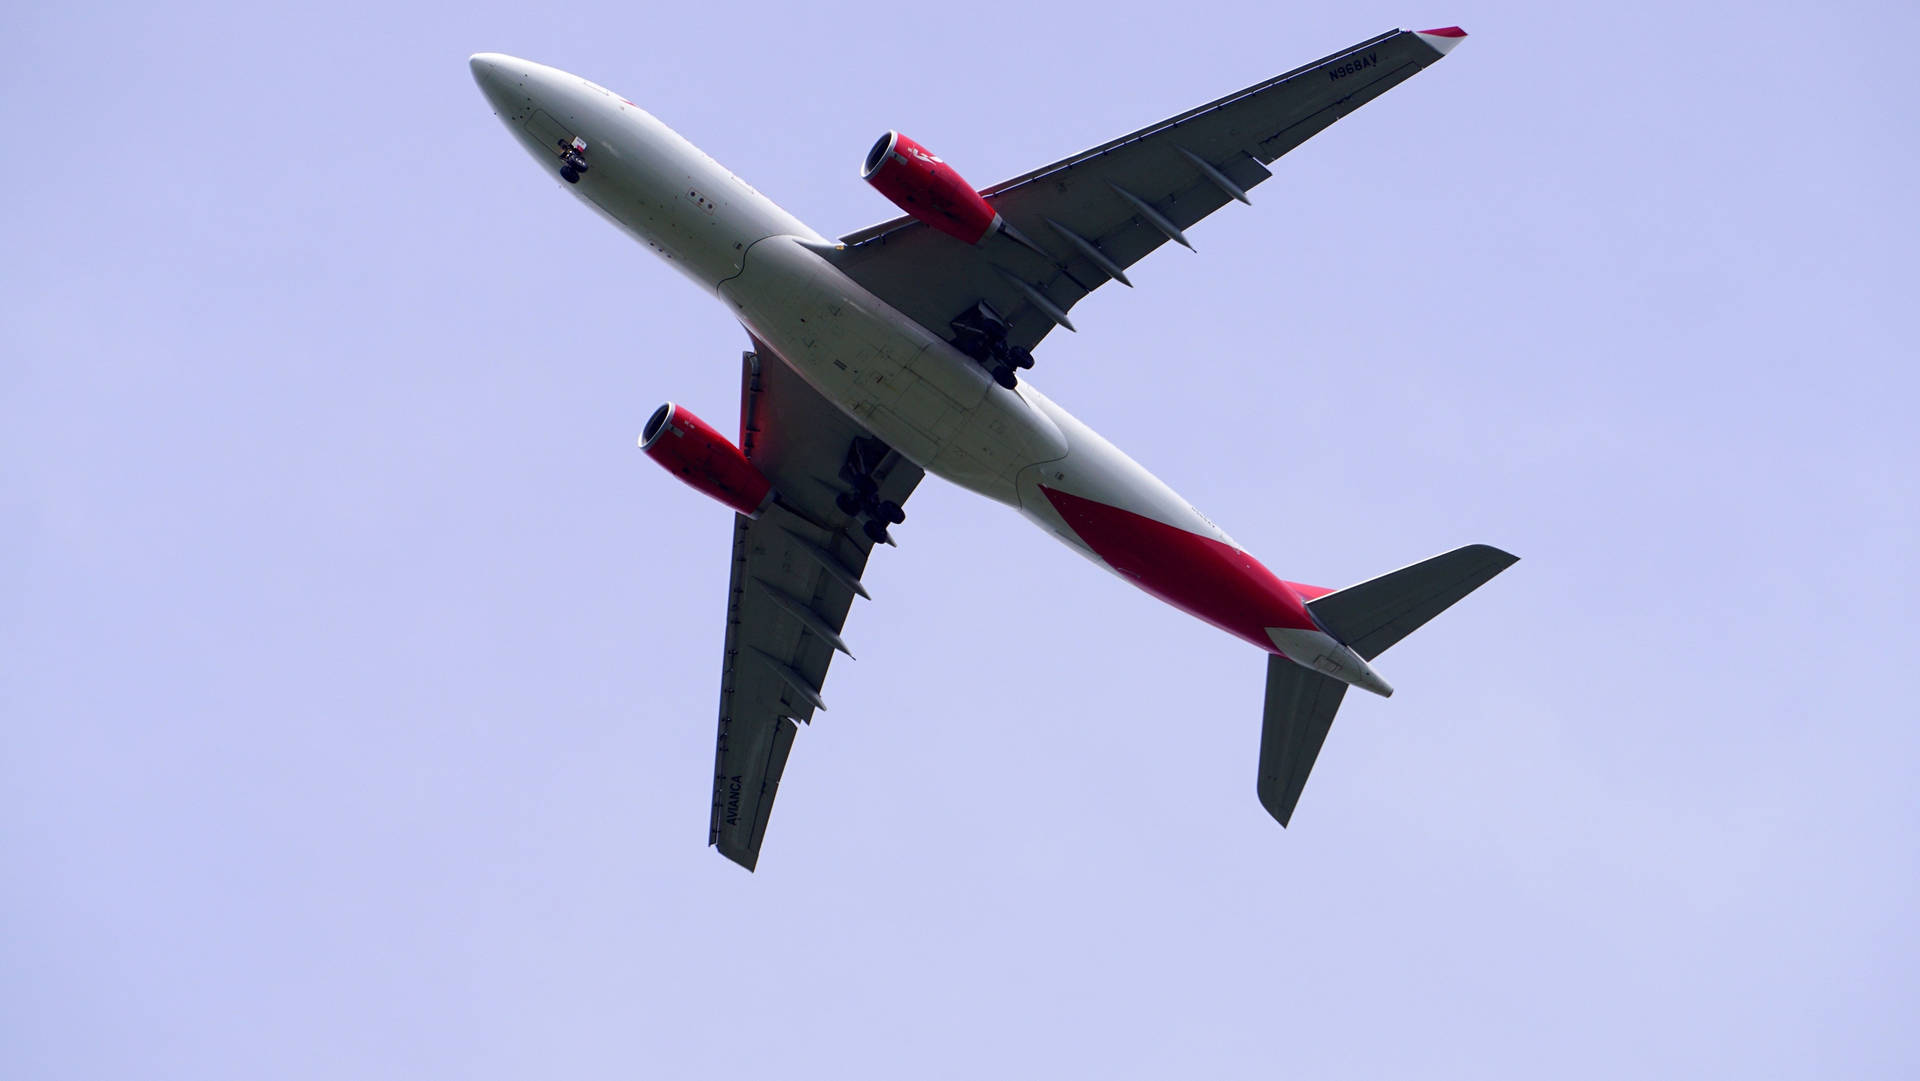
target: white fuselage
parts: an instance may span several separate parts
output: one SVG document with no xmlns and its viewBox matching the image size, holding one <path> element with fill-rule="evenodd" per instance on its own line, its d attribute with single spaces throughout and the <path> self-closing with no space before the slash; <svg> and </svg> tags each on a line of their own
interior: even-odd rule
<svg viewBox="0 0 1920 1081">
<path fill-rule="evenodd" d="M 484 53 L 496 68 L 481 80 L 498 115 L 529 152 L 558 177 L 560 133 L 585 140 L 590 168 L 578 184 L 562 186 L 731 309 L 754 338 L 768 346 L 827 398 L 922 469 L 1033 516 L 1081 552 L 1099 560 L 1034 490 L 1044 464 L 1047 483 L 1231 544 L 1233 540 L 1167 486 L 1025 382 L 1014 391 L 1001 388 L 978 363 L 848 278 L 819 254 L 834 245 L 640 107 L 585 79 L 523 60 Z"/>
<path fill-rule="evenodd" d="M 842 273 L 823 256 L 835 243 L 811 229 L 643 109 L 592 82 L 559 70 L 501 54 L 473 57 L 474 74 L 497 114 L 526 149 L 558 179 L 564 143 L 582 139 L 590 169 L 565 188 L 730 308 L 750 333 L 829 400 L 920 468 L 1019 510 L 1084 555 L 1140 586 L 1225 628 L 1233 620 L 1202 610 L 1215 602 L 1182 600 L 1183 581 L 1156 587 L 1149 569 L 1115 567 L 1116 549 L 1065 520 L 1059 502 L 1118 510 L 1200 541 L 1210 561 L 1235 565 L 1227 571 L 1271 576 L 1214 523 L 1157 478 L 1025 382 L 1012 391 L 999 386 L 979 364 Z M 1361 662 L 1308 624 L 1291 628 L 1229 629 L 1297 660 L 1332 649 Z M 1164 539 L 1118 537 L 1135 557 L 1163 563 Z"/>
</svg>

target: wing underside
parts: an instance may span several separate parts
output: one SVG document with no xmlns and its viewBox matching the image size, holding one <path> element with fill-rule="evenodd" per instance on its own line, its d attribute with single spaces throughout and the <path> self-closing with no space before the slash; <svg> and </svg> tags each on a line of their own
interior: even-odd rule
<svg viewBox="0 0 1920 1081">
<path fill-rule="evenodd" d="M 1185 230 L 1267 179 L 1271 162 L 1445 55 L 1462 32 L 1452 29 L 1383 34 L 1271 79 L 983 190 L 989 203 L 1026 243 L 998 234 L 972 247 L 904 216 L 842 237 L 845 248 L 830 257 L 855 280 L 936 333 L 946 334 L 950 319 L 985 300 L 1011 324 L 1010 343 L 1030 348 L 1057 326 L 1071 326 L 1067 314 L 1081 299 L 1167 242 L 1187 243 Z"/>
<path fill-rule="evenodd" d="M 820 693 L 834 652 L 849 652 L 841 634 L 874 542 L 860 528 L 861 518 L 841 511 L 835 497 L 848 489 L 848 460 L 876 482 L 879 499 L 902 504 L 923 475 L 920 469 L 883 446 L 831 405 L 767 349 L 744 355 L 741 447 L 774 484 L 780 500 L 757 519 L 735 516 L 709 841 L 727 857 L 753 870 L 797 728 L 825 706 Z"/>
</svg>

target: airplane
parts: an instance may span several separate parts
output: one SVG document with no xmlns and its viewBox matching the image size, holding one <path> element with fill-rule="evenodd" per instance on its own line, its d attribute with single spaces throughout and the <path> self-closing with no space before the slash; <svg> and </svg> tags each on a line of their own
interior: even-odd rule
<svg viewBox="0 0 1920 1081">
<path fill-rule="evenodd" d="M 674 476 L 735 511 L 709 840 L 727 858 L 753 871 L 798 726 L 825 708 L 821 687 L 834 653 L 853 654 L 841 633 L 870 555 L 906 519 L 902 505 L 927 472 L 1012 508 L 1099 566 L 1265 652 L 1268 669 L 1256 792 L 1267 812 L 1287 826 L 1347 687 L 1392 694 L 1370 663 L 1386 649 L 1518 560 L 1486 544 L 1461 547 L 1339 591 L 1279 579 L 1198 509 L 1023 379 L 1047 333 L 1075 329 L 1069 313 L 1079 300 L 1109 280 L 1130 287 L 1126 269 L 1167 242 L 1192 247 L 1184 231 L 1265 180 L 1278 157 L 1447 54 L 1466 34 L 1449 28 L 1384 33 L 1258 84 L 978 191 L 943 158 L 897 130 L 881 136 L 866 155 L 860 175 L 905 214 L 835 239 L 811 229 L 639 106 L 590 80 L 506 54 L 476 53 L 469 66 L 490 107 L 529 154 L 584 203 L 729 308 L 746 330 L 737 443 L 675 401 L 661 405 L 644 424 L 638 446 Z"/>
</svg>

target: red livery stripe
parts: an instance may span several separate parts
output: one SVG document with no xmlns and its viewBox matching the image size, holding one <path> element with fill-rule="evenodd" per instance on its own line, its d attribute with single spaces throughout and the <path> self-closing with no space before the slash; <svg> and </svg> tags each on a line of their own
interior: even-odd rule
<svg viewBox="0 0 1920 1081">
<path fill-rule="evenodd" d="M 1297 587 L 1281 580 L 1251 556 L 1233 546 L 1109 505 L 1044 486 L 1040 489 L 1074 532 L 1102 559 L 1149 594 L 1270 652 L 1279 652 L 1266 633 L 1266 628 L 1316 629 L 1300 594 L 1315 587 Z"/>
</svg>

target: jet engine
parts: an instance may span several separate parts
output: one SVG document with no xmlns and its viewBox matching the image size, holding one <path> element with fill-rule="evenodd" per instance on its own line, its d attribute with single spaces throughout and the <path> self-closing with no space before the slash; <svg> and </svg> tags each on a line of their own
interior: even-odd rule
<svg viewBox="0 0 1920 1081">
<path fill-rule="evenodd" d="M 670 402 L 660 406 L 645 424 L 639 443 L 640 449 L 682 481 L 744 515 L 756 518 L 775 500 L 772 485 L 737 446 L 691 412 Z"/>
<path fill-rule="evenodd" d="M 907 213 L 930 226 L 969 244 L 980 244 L 1001 224 L 998 214 L 972 186 L 940 158 L 898 131 L 890 131 L 877 141 L 865 159 L 861 177 Z"/>
</svg>

